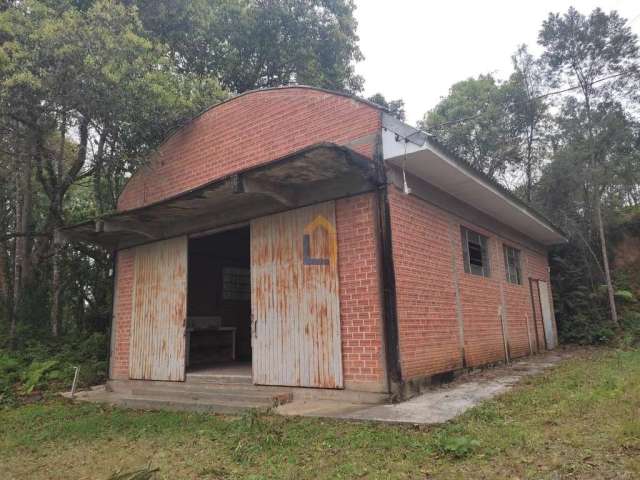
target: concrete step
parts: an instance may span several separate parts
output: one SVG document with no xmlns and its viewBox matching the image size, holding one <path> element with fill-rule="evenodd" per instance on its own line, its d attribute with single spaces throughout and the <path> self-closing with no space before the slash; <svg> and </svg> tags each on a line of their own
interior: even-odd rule
<svg viewBox="0 0 640 480">
<path fill-rule="evenodd" d="M 117 399 L 113 399 L 109 402 L 120 407 L 148 410 L 192 411 L 217 413 L 226 414 L 235 414 L 240 413 L 249 409 L 267 410 L 275 405 L 267 401 L 235 401 L 206 399 L 206 400 L 188 399 L 180 396 L 164 395 L 145 396 L 139 395 L 119 395 Z"/>
<path fill-rule="evenodd" d="M 251 384 L 242 383 L 238 384 L 226 383 L 184 382 L 151 381 L 129 380 L 111 380 L 107 382 L 107 389 L 116 392 L 131 393 L 133 390 L 148 389 L 156 391 L 161 390 L 180 392 L 205 393 L 223 393 L 231 391 L 240 393 L 247 392 L 245 393 L 263 392 L 266 394 L 277 394 L 291 391 L 291 388 L 282 387 L 258 386 Z"/>
<path fill-rule="evenodd" d="M 224 385 L 216 384 L 214 388 L 203 384 L 189 384 L 181 382 L 120 381 L 110 381 L 107 385 L 107 391 L 131 398 L 155 398 L 168 397 L 188 402 L 202 402 L 215 404 L 226 403 L 240 405 L 244 408 L 259 407 L 271 407 L 283 404 L 292 400 L 293 396 L 290 390 L 284 389 L 251 389 L 244 385 L 237 386 L 229 384 Z"/>
<path fill-rule="evenodd" d="M 160 387 L 152 387 L 135 387 L 130 391 L 130 395 L 137 396 L 146 396 L 169 395 L 189 400 L 241 402 L 253 402 L 272 406 L 286 403 L 292 400 L 293 396 L 290 391 L 274 392 L 240 390 L 214 391 L 196 391 L 173 389 L 167 389 Z"/>
<path fill-rule="evenodd" d="M 189 383 L 198 384 L 202 383 L 211 384 L 238 384 L 253 385 L 251 376 L 235 375 L 210 375 L 194 373 L 187 373 L 185 383 Z"/>
<path fill-rule="evenodd" d="M 275 397 L 284 395 L 284 399 L 292 395 L 294 400 L 326 400 L 341 401 L 349 403 L 372 404 L 388 403 L 391 395 L 384 393 L 348 390 L 269 386 L 265 386 L 242 383 L 238 384 L 233 383 L 183 382 L 150 381 L 132 380 L 110 380 L 107 384 L 107 390 L 125 394 L 131 394 L 135 393 L 139 395 L 149 392 L 153 394 L 162 393 L 184 395 L 192 395 L 205 397 L 210 394 L 229 394 L 242 396 L 254 394 Z"/>
</svg>

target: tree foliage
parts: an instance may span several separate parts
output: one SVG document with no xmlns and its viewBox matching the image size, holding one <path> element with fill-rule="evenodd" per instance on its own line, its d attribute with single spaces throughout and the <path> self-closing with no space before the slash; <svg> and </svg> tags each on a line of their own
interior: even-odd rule
<svg viewBox="0 0 640 480">
<path fill-rule="evenodd" d="M 514 92 L 511 84 L 499 82 L 491 75 L 481 75 L 476 78 L 472 78 L 458 82 L 451 87 L 448 96 L 442 99 L 435 108 L 428 112 L 421 123 L 422 128 L 432 133 L 451 151 L 468 161 L 471 165 L 492 177 L 500 177 L 504 175 L 517 156 L 515 135 L 505 114 L 505 108 Z"/>
<path fill-rule="evenodd" d="M 607 300 L 610 307 L 609 321 L 617 322 L 615 273 L 611 275 L 609 261 L 612 252 L 607 243 L 607 232 L 620 211 L 638 206 L 640 126 L 638 116 L 638 42 L 627 21 L 616 12 L 606 13 L 597 8 L 587 16 L 571 7 L 565 14 L 551 13 L 542 25 L 538 39 L 543 53 L 537 58 L 523 45 L 513 55 L 513 72 L 505 82 L 484 74 L 455 84 L 436 107 L 425 115 L 421 125 L 462 158 L 489 175 L 506 181 L 523 199 L 539 208 L 569 235 L 569 245 L 559 248 L 553 256 L 557 313 L 564 338 L 569 340 L 602 339 L 613 331 L 606 314 Z M 634 283 L 640 289 L 640 277 Z"/>
<path fill-rule="evenodd" d="M 274 1 L 232 0 L 211 1 L 139 0 L 22 0 L 3 3 L 0 12 L 0 225 L 4 233 L 0 239 L 0 328 L 19 343 L 46 330 L 53 334 L 106 330 L 111 306 L 112 257 L 99 249 L 83 246 L 61 248 L 53 243 L 54 228 L 112 210 L 125 182 L 169 131 L 178 127 L 206 107 L 242 90 L 299 82 L 351 92 L 360 91 L 363 80 L 354 73 L 354 63 L 361 58 L 351 0 L 290 0 Z"/>
<path fill-rule="evenodd" d="M 544 48 L 542 60 L 546 65 L 551 84 L 556 85 L 564 79 L 577 82 L 579 95 L 567 101 L 564 109 L 568 122 L 573 122 L 584 134 L 585 139 L 575 142 L 587 167 L 580 170 L 585 174 L 582 179 L 589 209 L 587 213 L 592 212 L 601 252 L 601 264 L 607 288 L 612 322 L 617 326 L 618 320 L 615 298 L 615 290 L 611 276 L 602 203 L 616 177 L 612 173 L 612 164 L 617 158 L 616 152 L 623 136 L 616 133 L 624 131 L 625 114 L 618 97 L 624 95 L 637 76 L 638 45 L 636 36 L 627 24 L 615 11 L 608 14 L 597 8 L 587 17 L 571 7 L 565 15 L 551 14 L 540 31 L 539 42 Z"/>
<path fill-rule="evenodd" d="M 390 114 L 403 121 L 405 120 L 405 109 L 404 100 L 400 99 L 394 100 L 387 100 L 384 95 L 380 93 L 376 93 L 368 98 L 368 100 L 379 105 L 380 105 L 388 110 Z"/>
<path fill-rule="evenodd" d="M 218 79 L 221 85 L 234 92 L 241 92 L 255 88 L 285 85 L 292 81 L 337 90 L 353 92 L 361 92 L 363 80 L 354 73 L 354 62 L 361 60 L 362 55 L 357 43 L 356 24 L 353 13 L 355 7 L 352 0 L 229 0 L 221 1 L 197 0 L 186 2 L 171 0 L 136 0 L 142 22 L 152 35 L 169 46 L 171 57 L 180 71 Z"/>
</svg>

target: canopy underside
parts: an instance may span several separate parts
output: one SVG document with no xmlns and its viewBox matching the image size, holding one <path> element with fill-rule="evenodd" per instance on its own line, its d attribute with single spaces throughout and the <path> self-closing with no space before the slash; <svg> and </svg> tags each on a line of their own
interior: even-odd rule
<svg viewBox="0 0 640 480">
<path fill-rule="evenodd" d="M 333 199 L 359 194 L 375 189 L 379 183 L 374 163 L 367 158 L 347 148 L 327 143 L 322 143 L 306 148 L 274 162 L 238 173 L 204 185 L 169 199 L 139 208 L 108 215 L 58 230 L 57 235 L 59 240 L 84 241 L 100 245 L 108 249 L 120 249 L 148 242 L 244 222 L 254 218 Z"/>
</svg>

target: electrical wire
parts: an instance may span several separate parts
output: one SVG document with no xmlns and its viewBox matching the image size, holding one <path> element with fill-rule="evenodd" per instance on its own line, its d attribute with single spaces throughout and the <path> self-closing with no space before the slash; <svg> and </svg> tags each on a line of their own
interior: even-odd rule
<svg viewBox="0 0 640 480">
<path fill-rule="evenodd" d="M 504 107 L 504 110 L 516 106 L 528 103 L 531 103 L 541 99 L 575 90 L 581 88 L 580 84 L 569 87 L 564 89 L 548 92 L 526 100 L 518 102 L 514 102 Z M 486 114 L 486 112 L 476 114 L 445 122 L 428 127 L 429 130 L 437 130 L 441 128 L 461 123 L 478 118 Z M 592 85 L 615 78 L 627 76 L 636 72 L 622 72 L 597 79 L 589 84 Z"/>
</svg>

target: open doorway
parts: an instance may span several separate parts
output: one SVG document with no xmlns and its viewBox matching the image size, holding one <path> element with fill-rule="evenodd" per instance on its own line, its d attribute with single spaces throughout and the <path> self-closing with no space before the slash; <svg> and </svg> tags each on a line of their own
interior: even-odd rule
<svg viewBox="0 0 640 480">
<path fill-rule="evenodd" d="M 187 373 L 194 375 L 251 376 L 251 305 L 250 272 L 250 230 L 248 226 L 200 237 L 189 239 L 186 351 Z"/>
</svg>

